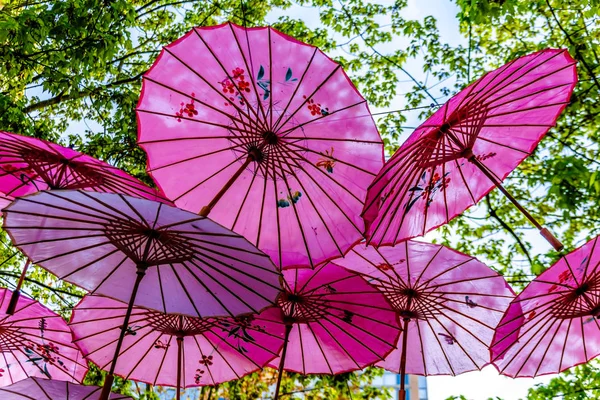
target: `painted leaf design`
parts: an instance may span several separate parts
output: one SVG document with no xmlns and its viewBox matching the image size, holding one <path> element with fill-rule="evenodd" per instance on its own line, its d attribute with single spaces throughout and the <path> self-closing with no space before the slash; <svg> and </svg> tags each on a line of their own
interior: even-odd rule
<svg viewBox="0 0 600 400">
<path fill-rule="evenodd" d="M 292 75 L 292 70 L 289 66 L 286 73 L 286 75 L 285 80 L 288 81 L 291 79 L 293 74 Z"/>
<path fill-rule="evenodd" d="M 257 80 L 261 80 L 264 76 L 265 72 L 264 67 L 261 65 L 258 72 L 257 79 Z"/>
</svg>

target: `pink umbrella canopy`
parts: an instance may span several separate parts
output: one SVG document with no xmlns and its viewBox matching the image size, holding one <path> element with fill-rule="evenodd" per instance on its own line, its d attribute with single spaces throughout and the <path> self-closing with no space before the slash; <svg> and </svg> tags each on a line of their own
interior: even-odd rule
<svg viewBox="0 0 600 400">
<path fill-rule="evenodd" d="M 29 378 L 0 389 L 0 397 L 4 400 L 98 400 L 100 395 L 101 388 L 96 386 L 89 386 L 79 385 L 64 381 L 33 378 Z M 130 397 L 118 394 L 112 394 L 112 400 L 132 400 Z"/>
<path fill-rule="evenodd" d="M 53 189 L 82 189 L 102 192 L 121 193 L 137 197 L 163 201 L 167 201 L 161 193 L 119 169 L 92 157 L 68 148 L 43 140 L 7 132 L 0 131 L 0 196 L 5 197 L 9 200 L 42 190 Z"/>
<path fill-rule="evenodd" d="M 56 314 L 38 302 L 22 296 L 18 299 L 15 313 L 11 315 L 5 314 L 12 292 L 0 287 L 0 387 L 7 386 L 30 377 L 38 377 L 76 382 L 81 382 L 87 372 L 87 364 L 77 346 L 72 343 L 71 331 L 62 317 Z"/>
<path fill-rule="evenodd" d="M 492 360 L 502 374 L 513 377 L 531 377 L 548 374 L 555 374 L 577 365 L 588 362 L 600 354 L 600 269 L 600 245 L 597 237 L 564 257 L 531 282 L 513 301 L 500 322 L 491 348 Z"/>
<path fill-rule="evenodd" d="M 116 194 L 80 191 L 56 190 L 40 192 L 18 199 L 4 210 L 4 228 L 11 237 L 14 244 L 34 262 L 65 280 L 92 292 L 128 302 L 124 326 L 126 326 L 133 306 L 137 305 L 167 313 L 177 313 L 201 317 L 232 316 L 259 311 L 274 304 L 281 290 L 281 275 L 268 257 L 239 235 L 228 230 L 207 218 L 158 202 Z M 112 383 L 114 369 L 126 331 L 122 329 L 101 399 L 106 400 Z"/>
<path fill-rule="evenodd" d="M 269 27 L 246 29 L 230 23 L 219 26 L 196 28 L 164 49 L 151 69 L 144 77 L 142 93 L 138 106 L 138 142 L 148 155 L 148 171 L 155 181 L 179 207 L 206 215 L 230 229 L 243 235 L 272 258 L 280 268 L 312 266 L 342 255 L 363 237 L 364 223 L 359 215 L 363 207 L 367 188 L 383 164 L 382 141 L 364 98 L 358 92 L 340 66 L 315 47 L 304 44 Z"/>
<path fill-rule="evenodd" d="M 4 208 L 15 198 L 48 189 L 83 189 L 101 192 L 124 193 L 132 196 L 167 202 L 163 194 L 117 168 L 97 159 L 68 148 L 43 140 L 0 131 L 0 207 Z M 30 262 L 26 262 L 9 307 L 6 312 L 12 315 L 18 297 L 23 280 L 27 272 Z"/>
<path fill-rule="evenodd" d="M 544 50 L 515 60 L 485 75 L 452 98 L 415 131 L 387 163 L 371 185 L 363 214 L 370 243 L 377 245 L 392 245 L 410 238 L 419 236 L 448 222 L 481 199 L 495 187 L 499 188 L 540 231 L 555 248 L 561 249 L 562 245 L 547 229 L 542 227 L 501 185 L 501 181 L 531 153 L 567 105 L 577 81 L 576 64 L 566 50 Z"/>
<path fill-rule="evenodd" d="M 474 258 L 443 246 L 413 241 L 407 241 L 396 247 L 381 247 L 377 249 L 360 245 L 354 248 L 346 257 L 332 262 L 362 274 L 384 294 L 403 323 L 403 332 L 397 346 L 378 366 L 402 375 L 400 399 L 404 396 L 404 374 L 429 375 L 455 375 L 482 368 L 490 363 L 489 349 L 496 326 L 515 295 L 502 276 Z"/>
<path fill-rule="evenodd" d="M 284 270 L 285 291 L 279 300 L 286 324 L 286 338 L 280 358 L 271 361 L 271 366 L 279 368 L 279 378 L 284 370 L 305 374 L 337 374 L 361 369 L 385 358 L 394 348 L 400 332 L 397 316 L 384 296 L 361 276 L 329 263 L 312 270 L 308 269 Z M 277 397 L 280 381 L 278 381 L 276 392 Z"/>
<path fill-rule="evenodd" d="M 157 385 L 183 388 L 202 385 L 214 385 L 241 377 L 260 369 L 277 356 L 282 347 L 285 328 L 279 307 L 271 307 L 259 314 L 248 314 L 234 318 L 194 318 L 171 314 L 165 314 L 141 308 L 134 308 L 115 373 L 125 378 Z M 107 369 L 111 363 L 126 312 L 128 304 L 98 296 L 86 296 L 74 310 L 70 325 L 73 331 L 75 340 L 86 357 L 103 369 Z"/>
</svg>

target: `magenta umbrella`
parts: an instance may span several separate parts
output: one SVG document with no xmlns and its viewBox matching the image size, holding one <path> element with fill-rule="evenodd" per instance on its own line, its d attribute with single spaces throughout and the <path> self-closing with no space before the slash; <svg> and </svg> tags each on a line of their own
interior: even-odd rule
<svg viewBox="0 0 600 400">
<path fill-rule="evenodd" d="M 383 144 L 367 104 L 339 65 L 315 47 L 304 44 L 270 27 L 248 29 L 229 23 L 216 26 L 196 28 L 164 49 L 151 69 L 144 76 L 142 92 L 138 106 L 138 142 L 148 155 L 148 171 L 155 181 L 179 207 L 206 215 L 245 237 L 270 256 L 280 268 L 314 266 L 343 254 L 363 238 L 364 223 L 359 214 L 363 208 L 367 188 L 383 164 Z"/>
<path fill-rule="evenodd" d="M 87 364 L 77 346 L 72 343 L 71 331 L 62 317 L 56 314 L 38 302 L 19 295 L 14 315 L 5 314 L 12 292 L 0 287 L 0 388 L 30 377 L 38 377 L 76 382 L 81 382 L 88 370 Z"/>
<path fill-rule="evenodd" d="M 567 105 L 577 81 L 576 63 L 566 50 L 551 49 L 524 56 L 488 73 L 452 98 L 415 131 L 387 163 L 371 185 L 363 214 L 366 222 L 369 243 L 376 245 L 392 245 L 413 237 L 419 236 L 446 223 L 476 203 L 494 188 L 498 187 L 558 251 L 563 245 L 521 206 L 501 184 L 502 180 L 526 158 L 530 155 Z"/>
<path fill-rule="evenodd" d="M 71 149 L 43 140 L 0 131 L 0 205 L 4 208 L 15 198 L 48 189 L 83 189 L 101 192 L 122 193 L 137 197 L 168 202 L 161 193 L 117 168 L 97 159 Z M 30 264 L 28 260 L 23 269 L 7 313 L 12 314 L 24 279 Z"/>
<path fill-rule="evenodd" d="M 165 314 L 141 308 L 134 308 L 127 326 L 127 332 L 120 355 L 120 361 L 114 372 L 124 378 L 156 385 L 177 387 L 177 399 L 180 399 L 180 388 L 204 385 L 213 385 L 240 378 L 261 368 L 278 355 L 282 347 L 285 329 L 280 309 L 272 306 L 259 314 L 248 314 L 234 318 L 194 318 L 171 314 Z M 127 304 L 99 296 L 87 296 L 75 307 L 70 324 L 75 340 L 86 357 L 102 369 L 106 369 L 110 366 L 127 310 Z"/>
<path fill-rule="evenodd" d="M 385 297 L 361 276 L 332 264 L 325 264 L 313 270 L 307 269 L 284 270 L 285 291 L 278 301 L 283 312 L 286 328 L 284 346 L 278 359 L 272 361 L 270 365 L 279 370 L 275 398 L 278 398 L 282 374 L 284 370 L 305 374 L 336 374 L 358 370 L 383 359 L 394 348 L 400 332 L 397 317 Z"/>
<path fill-rule="evenodd" d="M 29 378 L 0 389 L 1 400 L 98 400 L 100 395 L 101 388 L 96 386 L 89 386 L 79 385 L 64 381 L 33 378 Z M 112 400 L 132 400 L 130 397 L 113 393 Z"/>
<path fill-rule="evenodd" d="M 269 258 L 240 236 L 204 217 L 158 202 L 116 194 L 79 191 L 56 190 L 40 192 L 19 198 L 4 210 L 4 228 L 12 238 L 14 244 L 34 262 L 66 281 L 80 286 L 94 294 L 101 294 L 129 303 L 124 325 L 128 323 L 133 304 L 167 313 L 177 313 L 201 317 L 234 316 L 250 312 L 258 312 L 274 303 L 281 290 L 280 274 Z M 109 390 L 116 362 L 126 330 L 122 330 L 105 387 Z"/>
<path fill-rule="evenodd" d="M 498 326 L 491 350 L 492 360 L 502 375 L 513 377 L 531 377 L 548 374 L 555 374 L 577 365 L 587 362 L 600 355 L 600 277 L 600 247 L 597 237 L 581 247 L 563 257 L 555 264 L 533 280 L 516 298 L 511 304 Z"/>
<path fill-rule="evenodd" d="M 360 245 L 354 248 L 345 258 L 333 261 L 333 263 L 362 274 L 384 294 L 403 323 L 403 332 L 397 348 L 376 365 L 401 375 L 399 399 L 405 399 L 404 383 L 405 374 L 430 375 L 455 375 L 482 368 L 490 363 L 489 349 L 496 326 L 515 294 L 502 276 L 474 258 L 440 245 L 411 241 L 407 241 L 396 247 L 381 247 L 377 249 Z"/>
</svg>

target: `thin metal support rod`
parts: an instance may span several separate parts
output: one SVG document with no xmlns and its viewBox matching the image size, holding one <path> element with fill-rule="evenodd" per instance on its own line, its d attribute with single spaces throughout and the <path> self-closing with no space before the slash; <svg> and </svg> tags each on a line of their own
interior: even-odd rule
<svg viewBox="0 0 600 400">
<path fill-rule="evenodd" d="M 214 207 L 225 194 L 231 186 L 232 186 L 242 173 L 249 165 L 254 159 L 250 154 L 246 159 L 246 160 L 221 189 L 209 203 L 200 210 L 199 215 L 206 218 Z"/>
<path fill-rule="evenodd" d="M 22 271 L 21 275 L 19 279 L 16 287 L 12 294 L 10 301 L 8 305 L 6 313 L 9 315 L 13 315 L 16 309 L 17 304 L 20 296 L 20 290 L 24 281 L 26 274 L 31 263 L 32 262 L 28 259 Z"/>
<path fill-rule="evenodd" d="M 406 368 L 407 347 L 408 331 L 408 325 L 411 318 L 404 318 L 403 322 L 402 341 L 402 349 L 400 367 L 400 387 L 398 400 L 405 400 L 406 396 L 405 386 Z"/>
<path fill-rule="evenodd" d="M 182 370 L 182 366 L 183 360 L 182 362 L 183 348 L 183 336 L 178 335 L 176 339 L 177 343 L 178 350 L 177 361 L 177 385 L 176 400 L 180 400 L 181 398 L 181 384 Z"/>
<path fill-rule="evenodd" d="M 287 351 L 287 349 L 290 333 L 293 327 L 293 323 L 289 323 L 286 325 L 286 329 L 283 348 L 278 370 L 278 375 L 276 387 L 275 391 L 274 400 L 278 400 L 279 396 L 281 382 L 284 371 L 285 360 Z"/>
<path fill-rule="evenodd" d="M 137 266 L 137 276 L 128 305 L 127 311 L 123 323 L 111 365 L 109 373 L 106 377 L 104 385 L 102 389 L 101 395 L 99 400 L 108 400 L 110 396 L 113 380 L 114 382 L 114 372 L 125 335 L 127 330 L 133 307 L 139 286 L 146 272 L 147 266 Z"/>
</svg>

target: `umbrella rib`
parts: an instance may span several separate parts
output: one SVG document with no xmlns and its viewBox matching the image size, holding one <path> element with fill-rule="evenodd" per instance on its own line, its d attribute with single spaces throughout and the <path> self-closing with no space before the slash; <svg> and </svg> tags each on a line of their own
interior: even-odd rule
<svg viewBox="0 0 600 400">
<path fill-rule="evenodd" d="M 256 94 L 256 101 L 264 119 L 265 130 L 268 125 L 267 121 L 267 117 L 258 93 L 257 83 L 254 77 L 253 78 L 254 69 L 252 61 L 252 57 L 250 49 L 250 45 L 248 36 L 248 32 L 249 31 L 245 30 L 249 57 L 250 65 L 249 65 L 240 43 L 237 36 L 234 31 L 231 23 L 228 23 L 231 31 L 239 50 L 241 56 L 244 63 L 250 79 L 253 82 L 254 90 Z M 258 110 L 256 113 L 256 118 L 259 119 Z M 272 80 L 270 80 L 268 84 L 273 85 Z M 269 47 L 270 49 L 270 42 Z"/>
<path fill-rule="evenodd" d="M 229 309 L 220 299 L 220 298 L 209 289 L 199 277 L 194 274 L 188 266 L 184 262 L 182 264 L 194 277 L 205 289 L 221 306 L 231 317 L 235 317 L 234 316 Z M 233 293 L 228 291 L 228 288 L 216 279 L 209 274 L 205 272 L 202 268 L 193 262 L 189 262 L 204 273 L 208 277 L 214 282 L 223 288 L 228 292 L 236 297 Z M 242 300 L 243 303 L 247 305 L 250 309 L 254 308 L 250 307 Z M 202 262 L 206 265 L 212 268 L 209 264 Z M 218 269 L 214 268 L 216 271 L 220 272 Z M 199 313 L 198 314 L 199 317 L 203 317 Z"/>
<path fill-rule="evenodd" d="M 206 153 L 182 159 L 157 167 L 151 168 L 148 172 L 154 172 L 164 168 L 168 168 L 173 166 L 191 161 L 197 160 L 204 157 L 213 155 L 227 151 L 233 151 L 238 148 L 245 146 L 247 144 L 243 143 L 241 144 L 237 144 L 233 146 L 220 148 L 220 149 Z"/>
<path fill-rule="evenodd" d="M 294 215 L 295 215 L 300 231 L 309 262 L 312 269 L 314 269 L 314 267 L 311 254 L 308 243 L 306 239 L 303 226 L 299 217 L 298 212 L 296 208 L 295 202 L 291 201 L 291 205 L 294 211 Z M 292 198 L 291 189 L 285 176 L 283 173 L 282 178 L 286 186 L 288 195 Z M 282 168 L 281 162 L 278 159 L 279 167 Z"/>
<path fill-rule="evenodd" d="M 313 329 L 311 323 L 304 324 L 309 330 L 313 337 L 318 347 L 329 370 L 331 375 L 334 375 L 334 373 L 326 354 L 322 347 L 322 346 L 316 334 Z M 300 326 L 299 323 L 297 327 L 299 331 L 300 330 Z M 304 354 L 303 353 L 303 357 L 304 359 Z M 304 360 L 303 361 L 303 366 L 304 364 Z M 306 370 L 305 373 L 306 375 Z"/>
<path fill-rule="evenodd" d="M 473 257 L 467 256 L 465 255 L 464 259 L 458 263 L 444 270 L 423 282 L 422 284 L 418 286 L 419 289 L 424 288 L 434 287 L 438 287 L 438 285 L 429 286 L 430 283 L 444 275 L 459 268 L 468 263 L 474 261 L 478 261 Z M 472 280 L 473 276 L 465 279 L 450 282 L 451 284 L 455 283 L 459 283 Z M 502 278 L 502 276 L 497 273 L 491 277 L 485 277 L 488 278 L 497 277 Z M 439 285 L 444 286 L 446 283 Z M 440 251 L 442 248 L 440 245 Z M 491 270 L 492 272 L 496 271 Z"/>
<path fill-rule="evenodd" d="M 435 330 L 429 320 L 430 319 L 425 319 L 425 321 L 434 335 L 433 335 L 443 355 L 450 370 L 452 375 L 455 376 L 456 374 L 448 357 L 435 331 Z M 452 337 L 453 337 L 451 333 L 442 325 L 440 326 Z M 475 363 L 476 368 L 479 368 Z"/>
<path fill-rule="evenodd" d="M 119 352 L 118 357 L 122 356 L 128 351 L 135 347 L 143 340 L 157 332 L 150 328 L 145 334 L 139 337 L 131 343 L 128 347 L 123 349 Z M 108 347 L 112 344 L 118 342 L 118 339 L 115 339 L 103 346 L 95 350 L 94 352 L 101 350 L 104 348 Z M 112 363 L 111 359 L 110 361 L 102 366 L 101 369 L 105 369 Z M 149 322 L 144 328 L 150 326 Z M 120 329 L 117 326 L 116 329 Z M 121 374 L 124 375 L 126 374 Z"/>
<path fill-rule="evenodd" d="M 228 164 L 223 167 L 206 178 L 200 182 L 192 186 L 184 192 L 173 198 L 174 203 L 175 202 L 179 200 L 183 197 L 187 195 L 211 179 L 239 161 L 246 157 L 246 154 L 235 159 Z"/>
<path fill-rule="evenodd" d="M 108 209 L 130 221 L 135 222 L 140 222 L 137 221 L 129 215 L 122 211 L 91 195 L 87 192 L 82 190 L 77 190 L 77 192 Z M 59 195 L 56 191 L 47 191 L 48 194 L 57 197 L 61 199 L 80 206 L 90 211 L 100 212 L 105 215 L 109 218 L 105 218 L 106 221 L 113 221 L 116 219 L 114 214 L 111 214 L 107 212 L 101 211 L 96 208 L 92 208 L 92 206 L 76 201 L 69 197 L 63 197 Z M 77 212 L 81 214 L 80 210 Z M 116 195 L 123 196 L 118 194 Z"/>
<path fill-rule="evenodd" d="M 315 322 L 322 327 L 325 331 L 336 343 L 339 347 L 347 356 L 357 367 L 357 369 L 361 369 L 361 366 L 350 353 L 337 339 L 323 323 L 319 320 Z M 353 340 L 361 345 L 361 346 L 369 351 L 381 360 L 382 358 L 375 352 L 367 346 L 366 346 L 351 335 L 346 331 L 342 329 L 336 324 L 328 320 L 331 324 Z"/>
<path fill-rule="evenodd" d="M 203 359 L 205 355 L 204 352 L 203 352 L 196 336 L 194 336 L 196 335 L 192 336 L 200 354 L 202 360 Z M 204 365 L 207 369 L 209 375 L 213 385 L 217 384 L 216 383 L 214 378 L 210 369 L 207 365 Z M 212 348 L 214 352 L 215 346 L 209 341 L 208 340 L 205 335 L 200 335 L 205 338 Z M 236 372 L 232 369 L 230 365 L 227 363 L 228 366 L 238 378 L 239 380 L 239 377 Z M 212 355 L 212 351 L 211 354 L 209 355 Z"/>
<path fill-rule="evenodd" d="M 426 271 L 433 262 L 433 261 L 438 255 L 442 250 L 444 247 L 440 245 L 435 253 L 429 260 L 425 266 L 421 271 L 418 277 L 414 283 L 415 287 L 416 286 L 420 283 L 421 279 Z M 430 281 L 438 277 L 440 275 L 438 275 L 427 281 Z"/>
<path fill-rule="evenodd" d="M 319 49 L 315 47 L 314 51 L 305 68 L 293 92 L 289 98 L 287 103 L 283 110 L 276 120 L 275 124 L 271 124 L 272 131 L 275 131 L 278 126 L 281 119 L 285 114 L 288 110 L 291 105 L 292 101 L 295 97 L 297 93 L 299 88 L 302 84 L 307 73 L 311 66 L 316 55 Z"/>
<path fill-rule="evenodd" d="M 340 255 L 343 256 L 344 254 L 336 240 L 334 236 L 331 232 L 328 225 L 319 211 L 308 192 L 305 188 L 300 179 L 297 179 L 298 184 L 306 196 L 312 207 L 316 213 L 326 230 L 337 249 Z M 281 156 L 290 169 L 292 169 L 292 167 L 284 156 Z M 314 180 L 312 177 L 307 174 L 313 181 L 321 191 L 325 192 Z M 338 208 L 343 215 L 345 215 L 338 205 Z M 298 167 L 304 170 L 297 162 Z M 355 226 L 356 230 L 360 232 L 360 230 Z M 333 204 L 337 205 L 334 201 Z M 279 152 L 280 156 L 282 154 Z"/>
<path fill-rule="evenodd" d="M 596 237 L 592 246 L 592 248 L 588 256 L 588 258 L 584 271 L 583 278 L 581 278 L 585 281 L 588 275 L 588 269 L 591 262 L 592 256 L 594 253 L 595 248 L 598 240 L 598 237 Z"/>
<path fill-rule="evenodd" d="M 348 323 L 350 325 L 371 337 L 390 347 L 395 347 L 395 344 L 387 341 L 381 338 L 376 334 L 358 326 L 352 323 Z M 336 323 L 333 320 L 326 316 L 322 318 L 329 322 L 333 325 L 338 328 L 357 342 L 381 359 L 383 358 L 365 345 L 347 331 L 343 329 Z M 354 315 L 360 318 L 374 322 L 376 322 L 387 327 L 393 328 L 399 332 L 399 328 L 373 319 L 365 316 L 354 313 Z M 327 314 L 345 323 L 342 318 L 332 313 Z M 331 306 L 332 309 L 336 310 L 345 311 L 349 309 L 343 308 Z M 394 311 L 388 310 L 386 310 L 391 313 Z"/>
<path fill-rule="evenodd" d="M 286 135 L 285 137 L 286 139 L 302 141 L 303 140 L 327 141 L 343 142 L 346 143 L 348 142 L 366 144 L 376 144 L 378 145 L 382 143 L 381 141 L 371 140 L 350 139 L 346 138 L 342 138 L 320 137 L 306 137 L 290 136 Z"/>
<path fill-rule="evenodd" d="M 477 202 L 465 178 L 461 167 L 458 163 L 458 160 L 456 159 L 454 160 L 456 167 L 457 171 L 458 170 L 462 180 L 473 202 L 473 204 L 476 204 Z"/>
<path fill-rule="evenodd" d="M 160 375 L 160 371 L 161 371 L 164 365 L 164 363 L 166 359 L 168 348 L 164 353 L 162 358 L 161 359 L 161 363 L 160 361 L 159 367 L 155 376 L 153 383 L 155 385 L 158 380 L 158 376 Z M 172 336 L 170 336 L 169 339 L 168 345 L 167 347 L 171 345 L 172 340 Z"/>
<path fill-rule="evenodd" d="M 570 265 L 567 257 L 564 257 L 564 260 L 574 280 L 577 287 L 581 286 L 580 285 L 576 276 L 573 270 Z"/>
<path fill-rule="evenodd" d="M 389 229 L 393 222 L 399 209 L 403 207 L 401 204 L 411 184 L 417 184 L 412 180 L 416 179 L 419 180 L 425 169 L 406 163 L 406 170 L 412 167 L 412 171 L 407 173 L 410 175 L 397 187 L 401 176 L 398 172 L 394 180 L 385 185 L 373 199 L 373 203 L 382 197 L 381 195 L 387 186 L 392 186 L 395 193 L 392 197 L 388 195 L 382 202 L 379 207 L 378 218 L 379 220 L 372 230 L 372 237 L 375 237 L 385 220 L 388 220 L 387 224 L 379 242 L 379 246 L 383 242 L 385 235 Z M 408 212 L 406 208 L 412 199 L 414 192 L 413 191 L 404 207 L 405 210 L 398 227 L 399 232 L 402 228 L 404 219 Z M 389 217 L 388 214 L 392 208 L 394 208 Z"/>
<path fill-rule="evenodd" d="M 253 187 L 255 181 L 257 176 L 257 170 L 256 168 L 254 172 L 252 175 L 252 179 L 248 186 L 248 188 L 245 194 L 241 204 L 237 212 L 231 228 L 233 230 L 235 230 L 236 225 L 239 218 L 248 198 L 250 192 Z"/>
<path fill-rule="evenodd" d="M 312 124 L 320 120 L 355 107 L 361 105 L 366 104 L 366 100 L 362 100 L 352 104 L 333 111 L 325 115 L 322 115 L 311 120 L 300 123 L 299 124 L 285 130 L 279 132 L 280 138 L 290 138 L 288 135 L 294 131 L 305 126 Z M 336 122 L 340 120 L 329 120 L 329 117 L 327 120 L 321 123 Z M 310 137 L 305 138 L 311 140 L 316 138 Z M 382 143 L 380 142 L 376 142 L 377 144 Z"/>
<path fill-rule="evenodd" d="M 302 108 L 309 100 L 309 99 L 313 98 L 316 93 L 331 79 L 335 73 L 342 69 L 340 64 L 336 64 L 335 68 L 331 72 L 313 91 L 310 95 L 305 97 L 301 104 L 281 123 L 282 118 L 285 114 L 286 109 L 279 117 L 275 125 L 275 129 L 279 129 L 281 127 L 285 126 Z M 296 87 L 298 88 L 300 84 Z"/>
<path fill-rule="evenodd" d="M 536 351 L 542 340 L 539 340 L 532 349 L 527 356 L 515 374 L 515 375 L 519 375 L 522 370 Z M 553 340 L 561 326 L 564 320 L 560 320 L 557 328 L 553 335 L 548 347 L 544 353 L 542 358 L 534 375 L 536 375 L 540 368 Z M 558 321 L 553 319 L 550 324 L 542 336 L 545 337 L 548 333 L 554 327 L 554 323 Z M 566 331 L 570 330 L 571 322 L 573 320 L 569 320 L 569 327 Z M 538 331 L 532 338 L 540 332 Z M 565 336 L 568 337 L 568 334 Z M 566 345 L 566 339 L 565 342 Z"/>
<path fill-rule="evenodd" d="M 235 108 L 242 114 L 246 114 L 245 116 L 251 121 L 250 110 L 251 110 L 257 124 L 260 123 L 262 129 L 266 130 L 268 128 L 260 121 L 258 113 L 254 108 L 250 107 L 250 103 L 246 97 L 243 90 L 242 91 L 234 79 L 230 76 L 221 60 L 217 57 L 215 53 L 195 27 L 192 29 L 219 65 L 229 81 L 233 84 L 242 100 L 247 107 L 249 113 L 242 112 L 242 109 L 236 105 Z M 221 92 L 214 88 L 196 71 L 169 51 L 169 53 L 175 57 L 181 64 L 185 66 L 193 73 L 208 84 L 212 88 L 216 91 L 227 101 L 229 101 Z M 230 101 L 231 104 L 235 104 L 235 101 Z M 252 77 L 249 73 L 250 79 L 254 79 Z"/>
<path fill-rule="evenodd" d="M 257 232 L 257 236 L 254 245 L 258 248 L 260 244 L 260 238 L 261 238 L 263 218 L 265 205 L 267 193 L 267 185 L 268 175 L 266 172 L 263 177 L 263 188 L 260 209 Z M 255 169 L 255 175 L 257 172 Z"/>
<path fill-rule="evenodd" d="M 120 251 L 115 247 L 114 250 L 110 251 L 86 264 L 80 267 L 73 270 L 65 275 L 59 276 L 59 279 L 64 280 L 68 279 L 72 275 L 77 273 L 106 258 L 111 256 Z M 53 260 L 58 258 L 75 254 L 79 252 L 101 247 L 105 245 L 111 243 L 108 241 L 106 242 L 72 250 L 66 253 L 58 254 L 49 258 L 39 260 L 36 264 L 40 265 L 48 261 Z"/>
<path fill-rule="evenodd" d="M 148 355 L 154 348 L 156 341 L 151 342 L 149 347 L 143 354 L 136 363 L 129 371 L 127 374 L 123 374 L 125 380 L 130 380 L 131 376 L 134 372 Z M 166 345 L 167 348 L 162 352 L 164 352 L 163 361 L 165 359 L 173 337 L 172 335 L 168 335 L 169 337 L 168 341 Z M 161 362 L 160 366 L 156 375 L 155 380 L 150 384 L 156 385 L 157 379 L 163 364 L 163 362 Z M 162 334 L 154 330 L 150 330 L 149 334 L 154 333 L 159 333 L 158 338 L 162 338 Z M 139 344 L 139 342 L 131 346 Z"/>
</svg>

